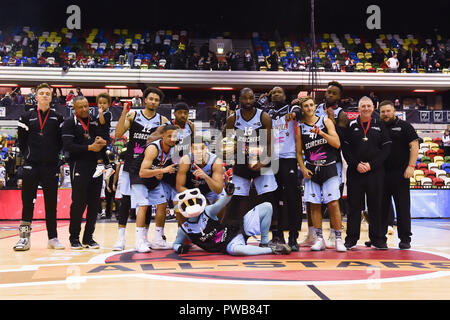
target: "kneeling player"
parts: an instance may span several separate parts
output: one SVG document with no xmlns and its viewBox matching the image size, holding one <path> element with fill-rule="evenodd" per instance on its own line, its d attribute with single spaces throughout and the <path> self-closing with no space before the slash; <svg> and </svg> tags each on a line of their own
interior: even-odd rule
<svg viewBox="0 0 450 320">
<path fill-rule="evenodd" d="M 176 239 L 173 245 L 173 250 L 179 254 L 188 253 L 190 245 L 184 244 L 186 240 L 190 240 L 194 244 L 206 251 L 227 253 L 231 255 L 243 255 L 245 256 L 267 254 L 288 254 L 292 251 L 289 246 L 285 244 L 277 244 L 269 247 L 269 232 L 272 216 L 272 205 L 268 202 L 261 203 L 245 214 L 242 222 L 228 223 L 220 223 L 217 215 L 220 211 L 230 200 L 234 191 L 234 187 L 231 183 L 226 186 L 226 195 L 222 196 L 216 203 L 206 206 L 206 200 L 198 188 L 187 190 L 181 193 L 177 194 L 178 208 L 181 214 L 188 219 L 179 227 Z M 248 237 L 261 234 L 261 241 L 259 246 L 247 245 L 246 241 Z"/>
</svg>

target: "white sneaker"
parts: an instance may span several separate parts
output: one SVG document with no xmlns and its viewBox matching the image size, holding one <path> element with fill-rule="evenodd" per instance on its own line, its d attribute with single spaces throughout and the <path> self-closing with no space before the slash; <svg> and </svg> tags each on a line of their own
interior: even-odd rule
<svg viewBox="0 0 450 320">
<path fill-rule="evenodd" d="M 316 241 L 316 236 L 317 235 L 308 233 L 308 234 L 299 244 L 300 247 L 311 247 Z"/>
<path fill-rule="evenodd" d="M 331 232 L 329 237 L 327 241 L 326 239 L 326 248 L 329 249 L 334 249 L 335 247 L 336 240 L 335 233 L 333 232 Z"/>
<path fill-rule="evenodd" d="M 152 251 L 150 249 L 147 245 L 144 240 L 140 239 L 136 241 L 136 248 L 135 248 L 137 252 L 142 253 L 147 253 Z"/>
<path fill-rule="evenodd" d="M 30 240 L 30 238 L 19 238 L 19 240 L 15 246 L 13 247 L 14 251 L 25 251 L 29 250 L 31 245 Z"/>
<path fill-rule="evenodd" d="M 311 247 L 311 251 L 320 251 L 325 250 L 326 246 L 325 240 L 322 238 L 317 238 L 315 242 Z"/>
<path fill-rule="evenodd" d="M 346 252 L 347 250 L 347 248 L 346 248 L 342 239 L 336 239 L 335 241 L 335 245 L 336 251 L 341 252 Z"/>
<path fill-rule="evenodd" d="M 53 238 L 53 239 L 48 240 L 48 244 L 47 248 L 49 249 L 64 250 L 65 248 L 59 241 L 57 238 Z"/>
<path fill-rule="evenodd" d="M 388 235 L 393 235 L 394 234 L 394 230 L 393 226 L 388 226 Z"/>
<path fill-rule="evenodd" d="M 113 175 L 115 172 L 115 170 L 111 167 L 107 169 L 106 169 L 105 173 L 106 179 Z"/>
<path fill-rule="evenodd" d="M 173 245 L 171 243 L 167 243 L 165 237 L 158 240 L 152 242 L 150 246 L 151 248 L 152 249 L 157 250 L 161 250 L 172 249 Z"/>
<path fill-rule="evenodd" d="M 114 245 L 112 249 L 114 251 L 123 251 L 125 248 L 125 243 L 126 243 L 125 239 L 118 239 Z"/>
<path fill-rule="evenodd" d="M 145 239 L 144 241 L 147 246 L 150 247 L 151 247 L 151 243 L 152 244 L 148 239 Z"/>
<path fill-rule="evenodd" d="M 99 164 L 96 166 L 96 170 L 93 176 L 93 178 L 96 178 L 102 175 L 105 169 L 105 166 L 103 164 Z"/>
</svg>

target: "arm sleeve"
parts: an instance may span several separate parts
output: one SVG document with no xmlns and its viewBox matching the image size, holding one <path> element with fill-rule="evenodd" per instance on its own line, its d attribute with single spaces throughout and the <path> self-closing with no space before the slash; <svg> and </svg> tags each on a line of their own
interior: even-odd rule
<svg viewBox="0 0 450 320">
<path fill-rule="evenodd" d="M 218 201 L 211 205 L 206 206 L 205 211 L 209 217 L 217 217 L 218 213 L 229 203 L 232 197 L 233 196 L 226 195 L 221 197 L 220 197 Z"/>
<path fill-rule="evenodd" d="M 371 167 L 371 170 L 375 170 L 383 166 L 385 161 L 389 155 L 391 150 L 392 142 L 388 130 L 383 123 L 380 123 L 381 133 L 381 148 L 380 152 L 378 152 L 376 157 L 371 161 L 369 163 Z"/>
<path fill-rule="evenodd" d="M 86 144 L 84 145 L 75 143 L 74 140 L 75 137 L 74 132 L 74 127 L 72 119 L 69 119 L 64 122 L 61 132 L 62 134 L 62 139 L 64 151 L 66 151 L 70 153 L 80 153 L 87 152 L 88 150 L 88 145 Z"/>
</svg>

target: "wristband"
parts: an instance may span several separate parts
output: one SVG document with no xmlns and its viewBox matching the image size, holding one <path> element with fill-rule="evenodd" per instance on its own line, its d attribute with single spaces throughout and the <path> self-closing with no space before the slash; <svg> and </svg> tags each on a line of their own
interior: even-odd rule
<svg viewBox="0 0 450 320">
<path fill-rule="evenodd" d="M 415 168 L 415 165 L 409 165 L 411 164 L 407 165 L 410 167 Z"/>
</svg>

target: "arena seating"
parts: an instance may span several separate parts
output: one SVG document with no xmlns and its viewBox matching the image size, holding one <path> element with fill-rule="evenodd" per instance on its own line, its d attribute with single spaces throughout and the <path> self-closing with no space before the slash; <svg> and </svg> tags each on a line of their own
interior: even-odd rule
<svg viewBox="0 0 450 320">
<path fill-rule="evenodd" d="M 426 38 L 419 35 L 408 34 L 401 38 L 399 34 L 379 34 L 375 39 L 370 39 L 366 37 L 353 34 L 348 34 L 340 35 L 324 33 L 319 35 L 318 42 L 319 51 L 314 60 L 319 70 L 325 70 L 326 62 L 335 63 L 340 60 L 340 71 L 346 71 L 344 61 L 348 59 L 353 60 L 355 72 L 384 72 L 387 68 L 388 53 L 391 47 L 395 54 L 399 52 L 400 47 L 407 51 L 417 47 L 423 50 L 437 41 L 442 41 L 443 39 L 440 35 L 436 35 L 436 39 Z M 264 64 L 275 49 L 279 49 L 281 64 L 280 69 L 287 71 L 289 63 L 294 57 L 298 59 L 302 56 L 305 57 L 309 56 L 308 46 L 312 43 L 311 39 L 307 37 L 303 39 L 286 39 L 281 41 L 282 44 L 281 49 L 274 40 L 270 39 L 271 35 L 261 37 L 259 33 L 254 32 L 252 36 L 256 55 L 260 64 L 260 70 L 266 70 L 268 66 Z M 421 73 L 430 71 L 424 68 L 410 70 L 414 73 Z M 442 68 L 442 70 L 434 70 L 434 72 L 439 72 L 448 73 L 448 68 Z M 407 72 L 406 68 L 402 68 L 399 72 Z"/>
<path fill-rule="evenodd" d="M 130 68 L 153 69 L 169 69 L 168 59 L 178 50 L 186 51 L 189 41 L 187 31 L 162 30 L 155 32 L 141 30 L 115 29 L 111 30 L 94 28 L 83 31 L 70 31 L 66 27 L 55 30 L 41 30 L 35 27 L 14 27 L 4 31 L 0 37 L 0 43 L 4 43 L 4 50 L 1 54 L 0 65 L 7 66 L 27 66 L 60 67 L 62 63 L 66 63 L 71 59 L 75 59 L 86 68 L 93 65 L 92 59 L 101 59 L 99 63 L 95 62 L 97 67 L 122 69 Z M 390 47 L 395 53 L 402 49 L 408 51 L 415 47 L 427 51 L 430 46 L 434 45 L 438 42 L 445 43 L 446 39 L 438 34 L 428 37 L 420 35 L 379 34 L 371 39 L 365 36 L 354 34 L 348 34 L 338 35 L 334 33 L 324 33 L 317 36 L 319 51 L 313 59 L 319 69 L 324 71 L 330 68 L 330 64 L 341 63 L 333 71 L 349 71 L 345 66 L 344 62 L 348 59 L 353 61 L 355 72 L 384 72 L 387 68 L 386 63 Z M 257 70 L 266 71 L 270 65 L 268 59 L 276 48 L 279 52 L 279 71 L 299 71 L 306 70 L 306 63 L 305 58 L 309 56 L 309 49 L 312 42 L 310 36 L 286 36 L 280 41 L 275 41 L 275 36 L 268 33 L 261 34 L 253 31 L 251 38 L 254 54 L 258 63 Z M 138 50 L 140 45 L 146 43 L 150 38 L 150 43 L 155 44 L 156 37 L 158 40 L 159 55 L 146 49 L 137 53 L 131 65 L 123 56 L 124 50 Z M 37 52 L 28 57 L 21 46 L 24 35 L 38 38 Z M 412 73 L 433 72 L 448 73 L 448 66 L 430 70 L 424 67 L 413 69 Z M 296 67 L 291 66 L 293 61 L 297 61 Z M 400 72 L 408 72 L 403 68 Z"/>
<path fill-rule="evenodd" d="M 37 28 L 23 27 L 2 32 L 9 35 L 0 37 L 0 43 L 5 44 L 3 54 L 0 60 L 0 65 L 7 66 L 27 66 L 60 67 L 62 63 L 68 64 L 72 58 L 80 62 L 85 67 L 89 67 L 89 62 L 93 59 L 100 59 L 99 67 L 120 69 L 127 68 L 164 68 L 166 59 L 161 56 L 162 54 L 173 55 L 177 49 L 185 50 L 188 42 L 187 31 L 176 32 L 172 30 L 161 30 L 155 33 L 140 31 L 133 32 L 127 29 L 104 30 L 95 28 L 81 32 L 72 32 L 65 28 L 51 31 L 39 30 Z M 151 38 L 154 43 L 154 37 L 159 37 L 161 41 L 160 52 L 153 55 L 149 52 L 137 53 L 134 58 L 133 65 L 130 65 L 123 54 L 125 50 L 137 50 L 139 45 L 145 43 L 145 39 Z M 34 35 L 38 40 L 36 56 L 26 57 L 20 45 L 25 33 L 31 39 Z"/>
</svg>

